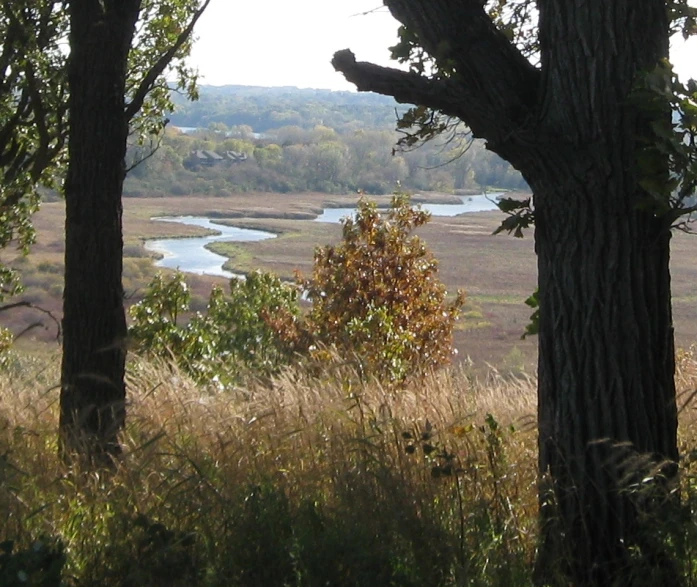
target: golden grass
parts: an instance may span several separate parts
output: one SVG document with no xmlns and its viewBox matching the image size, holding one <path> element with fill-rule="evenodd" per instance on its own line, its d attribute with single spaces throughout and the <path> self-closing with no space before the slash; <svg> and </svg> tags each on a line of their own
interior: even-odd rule
<svg viewBox="0 0 697 587">
<path fill-rule="evenodd" d="M 181 571 L 189 582 L 193 574 L 219 577 L 221 584 L 273 584 L 277 577 L 294 575 L 299 584 L 312 584 L 324 572 L 332 584 L 368 584 L 388 576 L 421 585 L 425 574 L 434 573 L 447 585 L 466 567 L 481 573 L 493 564 L 502 574 L 526 568 L 532 554 L 536 503 L 532 381 L 505 382 L 495 376 L 483 386 L 461 370 L 442 371 L 416 388 L 393 392 L 373 384 L 359 385 L 351 372 L 339 370 L 313 379 L 290 370 L 267 385 L 256 384 L 224 392 L 201 389 L 169 364 L 132 360 L 129 369 L 129 420 L 123 439 L 125 454 L 115 473 L 107 478 L 96 475 L 79 481 L 56 457 L 57 389 L 50 386 L 58 377 L 55 359 L 45 366 L 25 360 L 12 377 L 0 380 L 0 453 L 6 454 L 0 484 L 0 537 L 29 541 L 38 535 L 60 536 L 67 546 L 70 572 L 88 584 L 127 580 L 126 562 L 136 558 L 139 582 L 172 579 L 157 560 L 138 553 L 138 541 L 145 541 L 138 519 L 156 522 L 178 537 L 195 536 L 195 547 L 182 554 L 192 567 Z M 276 573 L 252 580 L 261 565 L 252 547 L 251 560 L 221 561 L 221 551 L 249 540 L 268 541 L 275 525 L 292 524 L 293 546 L 278 546 L 281 559 L 289 548 L 301 568 L 266 570 Z M 339 566 L 329 569 L 313 559 L 308 525 L 315 519 L 326 529 L 329 552 Z M 493 440 L 484 420 L 489 411 L 504 427 L 495 433 L 505 445 L 498 472 L 486 465 Z M 363 579 L 344 577 L 358 562 L 345 558 L 352 547 L 379 559 Z M 284 511 L 256 511 L 248 521 L 260 535 L 255 538 L 240 520 L 259 491 Z M 515 501 L 491 505 L 496 489 Z M 489 527 L 489 545 L 481 545 L 481 524 Z M 515 548 L 507 540 L 503 555 L 499 536 L 515 535 Z M 463 527 L 463 516 L 477 520 L 477 528 Z M 385 548 L 382 559 L 373 551 Z M 509 423 L 520 429 L 510 433 Z"/>
<path fill-rule="evenodd" d="M 0 379 L 0 536 L 27 545 L 39 535 L 60 537 L 67 547 L 68 571 L 80 584 L 221 585 L 373 585 L 393 583 L 403 585 L 529 585 L 536 533 L 536 477 L 535 380 L 504 378 L 492 369 L 486 379 L 475 379 L 465 366 L 443 370 L 411 388 L 397 391 L 358 381 L 348 367 L 335 367 L 314 378 L 290 369 L 271 382 L 253 383 L 231 390 L 201 389 L 172 365 L 132 358 L 128 372 L 129 410 L 123 457 L 114 473 L 81 477 L 66 469 L 56 455 L 58 357 L 20 357 Z M 697 349 L 679 352 L 676 378 L 681 406 L 681 444 L 685 453 L 696 445 L 694 395 L 697 385 Z M 684 470 L 685 485 L 693 486 L 694 474 L 687 458 Z"/>
</svg>

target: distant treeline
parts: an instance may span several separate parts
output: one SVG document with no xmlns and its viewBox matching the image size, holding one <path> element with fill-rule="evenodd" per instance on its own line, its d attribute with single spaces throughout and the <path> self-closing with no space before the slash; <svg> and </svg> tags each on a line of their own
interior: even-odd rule
<svg viewBox="0 0 697 587">
<path fill-rule="evenodd" d="M 397 104 L 393 98 L 371 93 L 360 93 L 281 87 L 271 88 L 240 86 L 203 86 L 200 90 L 200 99 L 194 103 L 177 96 L 174 101 L 177 107 L 176 112 L 171 116 L 172 124 L 178 126 L 207 128 L 213 123 L 221 123 L 228 127 L 247 125 L 253 128 L 255 132 L 262 133 L 285 126 L 298 126 L 305 129 L 310 129 L 318 125 L 327 126 L 341 132 L 366 128 L 394 129 L 397 113 L 407 111 L 408 106 Z"/>
<path fill-rule="evenodd" d="M 398 182 L 407 190 L 439 191 L 476 190 L 484 185 L 523 190 L 526 186 L 520 175 L 507 163 L 485 149 L 477 140 L 465 152 L 463 141 L 436 140 L 408 152 L 394 150 L 399 135 L 395 130 L 397 104 L 390 99 L 375 95 L 286 88 L 249 88 L 232 86 L 223 88 L 202 87 L 200 102 L 180 104 L 156 152 L 150 156 L 151 145 L 133 146 L 129 152 L 129 162 L 145 159 L 129 172 L 125 188 L 126 196 L 205 194 L 223 196 L 242 191 L 298 192 L 311 191 L 342 193 L 359 190 L 375 194 L 392 192 Z"/>
</svg>

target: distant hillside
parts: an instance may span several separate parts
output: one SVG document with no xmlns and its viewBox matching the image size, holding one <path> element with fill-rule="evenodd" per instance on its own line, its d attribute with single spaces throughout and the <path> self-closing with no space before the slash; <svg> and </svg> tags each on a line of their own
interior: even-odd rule
<svg viewBox="0 0 697 587">
<path fill-rule="evenodd" d="M 396 120 L 395 109 L 402 113 L 409 107 L 397 104 L 392 98 L 370 93 L 339 92 L 327 90 L 301 89 L 293 87 L 278 87 L 272 88 L 230 85 L 226 86 L 200 86 L 200 100 L 192 103 L 175 94 L 177 110 L 171 117 L 171 122 L 174 126 L 207 128 L 214 123 L 221 123 L 229 127 L 247 125 L 258 133 L 285 126 L 297 126 L 308 130 L 319 125 L 330 127 L 341 133 L 361 129 L 394 129 Z"/>
<path fill-rule="evenodd" d="M 287 87 L 202 86 L 199 101 L 191 103 L 176 95 L 175 100 L 177 108 L 156 152 L 150 156 L 151 145 L 130 145 L 128 163 L 145 160 L 129 172 L 124 189 L 127 196 L 177 195 L 186 196 L 193 194 L 222 196 L 249 191 L 290 193 L 308 191 L 328 193 L 347 193 L 361 190 L 371 194 L 391 193 L 398 185 L 410 191 L 476 192 L 487 186 L 525 190 L 525 182 L 510 165 L 487 150 L 481 141 L 477 141 L 463 154 L 464 144 L 442 137 L 407 153 L 394 148 L 400 136 L 395 130 L 397 113 L 404 113 L 409 106 L 395 104 L 393 99 L 374 94 L 291 88 Z"/>
</svg>

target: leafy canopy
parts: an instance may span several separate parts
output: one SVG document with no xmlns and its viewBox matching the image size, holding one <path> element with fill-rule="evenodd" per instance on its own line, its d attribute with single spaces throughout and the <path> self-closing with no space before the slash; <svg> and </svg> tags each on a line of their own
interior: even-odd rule
<svg viewBox="0 0 697 587">
<path fill-rule="evenodd" d="M 640 115 L 649 121 L 649 132 L 638 137 L 637 162 L 642 177 L 639 183 L 646 193 L 646 198 L 638 204 L 651 209 L 657 214 L 663 216 L 669 225 L 685 228 L 687 223 L 677 221 L 697 211 L 693 198 L 697 185 L 697 81 L 681 82 L 670 63 L 664 60 L 651 71 L 642 72 L 635 81 L 632 103 Z M 498 28 L 532 64 L 537 64 L 539 55 L 536 0 L 489 0 L 485 2 L 487 13 Z M 443 43 L 429 53 L 415 32 L 402 25 L 398 32 L 399 42 L 390 49 L 393 60 L 409 65 L 411 71 L 437 80 L 459 75 L 449 57 L 450 47 Z M 441 135 L 464 136 L 459 119 L 418 104 L 406 112 L 397 124 L 403 135 L 399 142 L 400 147 L 408 148 Z M 534 212 L 531 199 L 523 202 L 504 198 L 500 202 L 502 211 L 508 215 L 497 232 L 507 231 L 521 238 L 523 229 L 534 224 Z M 666 4 L 671 19 L 671 32 L 686 39 L 697 33 L 697 7 L 691 6 L 689 0 L 668 0 Z M 665 174 L 666 159 L 670 173 Z"/>
<path fill-rule="evenodd" d="M 14 243 L 26 254 L 35 237 L 31 219 L 40 202 L 40 188 L 59 191 L 65 162 L 65 149 L 68 130 L 67 109 L 67 55 L 63 47 L 68 33 L 68 17 L 66 3 L 60 0 L 14 0 L 0 3 L 0 110 L 0 250 Z M 207 3 L 196 0 L 143 0 L 135 43 L 129 54 L 127 109 L 124 114 L 131 122 L 133 136 L 142 143 L 160 133 L 166 123 L 166 114 L 174 109 L 167 77 L 191 98 L 196 98 L 196 74 L 183 62 L 191 48 L 191 27 Z M 17 274 L 5 265 L 0 265 L 0 300 L 21 291 Z"/>
<path fill-rule="evenodd" d="M 0 250 L 14 243 L 24 253 L 36 238 L 29 218 L 38 208 L 40 198 L 37 188 L 42 185 L 48 188 L 57 188 L 55 167 L 63 162 L 63 149 L 67 131 L 66 88 L 64 82 L 66 57 L 59 47 L 60 40 L 65 36 L 67 20 L 60 2 L 48 0 L 18 0 L 0 5 L 0 75 Z M 5 265 L 0 265 L 0 300 L 21 290 L 17 274 Z"/>
</svg>

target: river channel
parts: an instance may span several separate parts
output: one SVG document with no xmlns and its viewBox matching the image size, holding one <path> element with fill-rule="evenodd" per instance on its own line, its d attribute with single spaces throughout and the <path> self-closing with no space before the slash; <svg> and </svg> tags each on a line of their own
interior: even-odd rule
<svg viewBox="0 0 697 587">
<path fill-rule="evenodd" d="M 172 222 L 197 226 L 216 231 L 216 233 L 202 237 L 179 238 L 145 241 L 145 249 L 163 256 L 154 264 L 159 267 L 175 269 L 192 273 L 226 277 L 230 278 L 241 276 L 223 269 L 223 264 L 227 261 L 226 257 L 212 252 L 205 248 L 207 244 L 218 241 L 251 242 L 264 240 L 277 237 L 274 233 L 263 231 L 233 227 L 214 223 L 210 219 L 203 217 L 184 216 L 180 217 L 157 217 L 152 220 L 164 222 Z"/>
<path fill-rule="evenodd" d="M 155 217 L 155 221 L 178 223 L 197 226 L 215 231 L 217 233 L 202 237 L 151 240 L 145 242 L 145 249 L 163 256 L 154 264 L 159 267 L 177 269 L 187 272 L 232 278 L 241 276 L 222 269 L 227 258 L 212 252 L 205 248 L 207 244 L 218 241 L 245 242 L 254 242 L 277 237 L 272 232 L 234 227 L 214 223 L 208 217 L 182 216 L 180 217 Z M 434 216 L 452 217 L 461 214 L 497 210 L 495 198 L 498 194 L 461 196 L 462 204 L 422 204 L 422 208 L 430 212 Z M 327 208 L 314 220 L 318 222 L 337 223 L 343 218 L 355 213 L 356 207 L 351 208 Z"/>
</svg>

